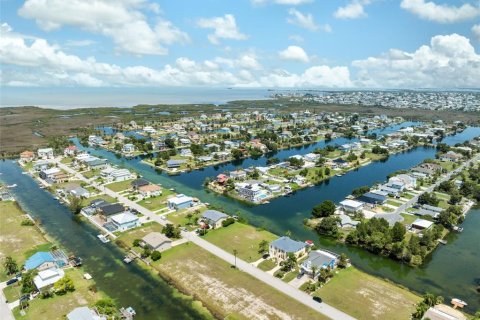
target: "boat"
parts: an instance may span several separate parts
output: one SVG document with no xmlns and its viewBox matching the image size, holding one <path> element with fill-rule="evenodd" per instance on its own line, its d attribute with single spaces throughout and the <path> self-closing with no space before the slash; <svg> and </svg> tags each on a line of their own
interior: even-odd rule
<svg viewBox="0 0 480 320">
<path fill-rule="evenodd" d="M 13 188 L 17 187 L 17 184 L 11 184 L 13 185 L 8 185 L 7 188 Z"/>
<path fill-rule="evenodd" d="M 447 243 L 447 241 L 442 239 L 438 239 L 438 242 L 441 244 L 446 245 Z"/>
<path fill-rule="evenodd" d="M 136 312 L 132 307 L 128 307 L 126 308 L 123 307 L 119 309 L 120 314 L 121 314 L 124 319 L 133 319 L 133 318 L 136 314 Z"/>
<path fill-rule="evenodd" d="M 462 308 L 468 305 L 466 302 L 460 299 L 456 298 L 452 298 L 451 300 L 451 304 L 455 307 L 453 308 Z"/>
<path fill-rule="evenodd" d="M 97 235 L 97 237 L 101 242 L 106 243 L 110 242 L 110 238 L 109 240 L 108 236 L 101 234 L 99 235 Z"/>
<path fill-rule="evenodd" d="M 24 171 L 21 173 L 24 174 L 24 175 L 29 173 Z"/>
<path fill-rule="evenodd" d="M 127 264 L 128 264 L 135 260 L 136 258 L 135 254 L 129 253 L 124 257 L 123 262 Z"/>
<path fill-rule="evenodd" d="M 453 226 L 453 231 L 458 232 L 459 232 L 459 233 L 463 231 L 463 228 L 458 226 Z"/>
</svg>

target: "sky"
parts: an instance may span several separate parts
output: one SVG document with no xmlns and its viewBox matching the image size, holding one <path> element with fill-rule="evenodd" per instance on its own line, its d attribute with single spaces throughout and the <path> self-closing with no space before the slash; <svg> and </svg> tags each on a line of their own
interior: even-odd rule
<svg viewBox="0 0 480 320">
<path fill-rule="evenodd" d="M 480 88 L 480 1 L 476 0 L 186 0 L 164 1 L 134 0 L 0 0 L 1 12 L 0 62 L 2 95 L 29 93 L 34 88 L 95 88 L 96 92 L 102 88 L 179 88 L 183 87 L 218 88 Z"/>
</svg>

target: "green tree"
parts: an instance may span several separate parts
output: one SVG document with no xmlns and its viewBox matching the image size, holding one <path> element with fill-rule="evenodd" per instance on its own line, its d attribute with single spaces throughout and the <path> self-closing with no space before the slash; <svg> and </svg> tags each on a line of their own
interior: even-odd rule
<svg viewBox="0 0 480 320">
<path fill-rule="evenodd" d="M 56 282 L 53 287 L 56 294 L 62 295 L 68 293 L 66 292 L 71 292 L 75 290 L 75 287 L 72 279 L 67 275 L 65 275 L 65 276 Z"/>
<path fill-rule="evenodd" d="M 327 217 L 333 215 L 335 212 L 336 207 L 334 202 L 330 200 L 326 200 L 321 203 L 315 206 L 312 210 L 312 215 L 317 218 L 323 217 Z"/>
<path fill-rule="evenodd" d="M 161 252 L 160 252 L 156 250 L 154 250 L 151 254 L 151 256 L 150 256 L 153 261 L 157 261 L 158 260 L 162 257 Z"/>
<path fill-rule="evenodd" d="M 398 222 L 396 222 L 392 228 L 392 233 L 391 231 L 392 237 L 392 241 L 397 242 L 402 241 L 404 238 L 406 232 L 406 228 L 405 227 L 402 223 Z"/>
<path fill-rule="evenodd" d="M 259 254 L 263 254 L 268 251 L 269 247 L 269 245 L 268 241 L 264 240 L 263 240 L 261 241 L 260 242 L 258 248 L 258 252 Z"/>
<path fill-rule="evenodd" d="M 3 264 L 6 274 L 9 275 L 16 273 L 18 270 L 18 266 L 16 261 L 10 256 L 6 256 Z"/>
<path fill-rule="evenodd" d="M 331 216 L 330 216 L 322 219 L 322 220 L 315 228 L 315 229 L 319 234 L 323 234 L 328 236 L 335 237 L 335 238 L 339 236 L 339 230 L 338 225 L 341 221 L 339 217 Z"/>
<path fill-rule="evenodd" d="M 180 232 L 179 228 L 174 228 L 176 227 L 172 224 L 168 223 L 167 225 L 163 227 L 162 232 L 164 234 L 168 237 L 171 238 L 180 238 Z"/>
<path fill-rule="evenodd" d="M 109 318 L 116 318 L 118 311 L 114 301 L 112 299 L 108 298 L 104 298 L 97 301 L 93 306 L 97 309 L 98 313 L 109 316 Z"/>
<path fill-rule="evenodd" d="M 239 149 L 232 149 L 231 151 L 232 157 L 236 160 L 238 160 L 242 158 L 243 154 L 243 152 Z"/>
<path fill-rule="evenodd" d="M 81 211 L 83 207 L 83 202 L 81 198 L 78 198 L 72 195 L 71 195 L 69 196 L 68 197 L 69 204 L 68 206 L 71 211 L 74 215 L 78 215 Z"/>
<path fill-rule="evenodd" d="M 346 268 L 348 264 L 348 259 L 345 253 L 341 253 L 339 258 L 338 265 L 341 268 Z"/>
<path fill-rule="evenodd" d="M 36 287 L 33 280 L 37 273 L 37 271 L 35 270 L 30 270 L 22 274 L 22 279 L 21 283 L 22 285 L 21 292 L 25 294 L 28 293 L 35 291 Z"/>
</svg>

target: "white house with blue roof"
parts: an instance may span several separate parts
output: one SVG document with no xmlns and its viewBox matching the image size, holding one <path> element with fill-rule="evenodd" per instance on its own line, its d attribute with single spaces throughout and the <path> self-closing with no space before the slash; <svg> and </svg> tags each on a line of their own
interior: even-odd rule
<svg viewBox="0 0 480 320">
<path fill-rule="evenodd" d="M 301 265 L 301 269 L 302 273 L 307 274 L 315 278 L 323 267 L 325 269 L 328 268 L 333 269 L 336 267 L 338 260 L 338 255 L 328 251 L 324 250 L 316 250 L 310 252 L 307 259 Z"/>
<path fill-rule="evenodd" d="M 229 216 L 226 214 L 222 212 L 215 210 L 206 210 L 202 215 L 200 219 L 202 221 L 209 225 L 212 229 L 218 228 L 222 226 L 222 222 L 228 218 Z"/>
<path fill-rule="evenodd" d="M 302 256 L 306 253 L 307 244 L 299 241 L 293 240 L 287 236 L 283 236 L 274 241 L 270 243 L 269 250 L 270 257 L 277 259 L 277 262 L 287 259 L 289 254 L 292 253 L 298 258 Z"/>
<path fill-rule="evenodd" d="M 25 263 L 24 267 L 27 271 L 30 270 L 36 269 L 40 271 L 55 268 L 58 266 L 56 260 L 52 254 L 53 253 L 47 252 L 37 252 L 29 258 L 27 260 Z"/>
</svg>

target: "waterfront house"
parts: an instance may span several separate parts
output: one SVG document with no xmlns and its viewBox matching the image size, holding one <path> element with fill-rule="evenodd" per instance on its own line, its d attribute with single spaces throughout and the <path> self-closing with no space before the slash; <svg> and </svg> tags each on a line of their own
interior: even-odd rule
<svg viewBox="0 0 480 320">
<path fill-rule="evenodd" d="M 387 197 L 383 195 L 371 192 L 368 192 L 357 198 L 357 200 L 362 202 L 376 205 L 380 204 L 380 205 L 385 203 L 387 201 Z"/>
<path fill-rule="evenodd" d="M 452 162 L 457 162 L 459 161 L 464 157 L 460 154 L 456 153 L 452 151 L 448 151 L 447 153 L 443 154 L 440 158 L 441 161 Z"/>
<path fill-rule="evenodd" d="M 77 147 L 73 145 L 69 146 L 64 149 L 64 156 L 71 156 L 75 155 L 75 154 L 77 151 Z"/>
<path fill-rule="evenodd" d="M 235 183 L 235 188 L 239 195 L 243 197 L 245 199 L 255 203 L 259 202 L 267 197 L 266 189 L 265 191 L 258 183 Z"/>
<path fill-rule="evenodd" d="M 168 199 L 167 202 L 168 208 L 172 210 L 176 210 L 185 209 L 193 206 L 193 198 L 186 196 L 182 194 L 179 194 L 176 196 Z"/>
<path fill-rule="evenodd" d="M 47 160 L 39 160 L 34 163 L 33 167 L 36 172 L 39 172 L 45 170 L 49 168 L 50 164 Z"/>
<path fill-rule="evenodd" d="M 41 292 L 43 292 L 50 289 L 54 284 L 65 276 L 65 272 L 61 269 L 57 268 L 51 268 L 49 269 L 43 270 L 38 272 L 38 274 L 34 277 L 33 281 L 37 289 Z"/>
<path fill-rule="evenodd" d="M 407 174 L 399 174 L 389 179 L 388 184 L 393 184 L 388 186 L 395 188 L 394 184 L 403 183 L 403 187 L 402 185 L 401 188 L 396 188 L 401 190 L 406 189 L 410 190 L 415 188 L 417 180 L 414 176 Z"/>
<path fill-rule="evenodd" d="M 37 150 L 37 154 L 40 159 L 49 159 L 54 158 L 54 153 L 53 148 L 41 148 Z"/>
<path fill-rule="evenodd" d="M 348 213 L 355 213 L 360 212 L 362 211 L 364 207 L 364 203 L 359 201 L 348 199 L 347 199 L 340 202 L 340 205 L 343 210 Z"/>
<path fill-rule="evenodd" d="M 141 179 L 136 179 L 131 182 L 131 187 L 135 190 L 136 190 L 140 187 L 145 186 L 150 184 L 150 182 L 144 179 L 143 179 L 139 178 Z"/>
<path fill-rule="evenodd" d="M 219 174 L 217 177 L 217 183 L 221 185 L 223 185 L 228 179 L 228 177 L 224 174 Z"/>
<path fill-rule="evenodd" d="M 133 144 L 129 143 L 124 145 L 123 144 L 122 151 L 124 153 L 131 153 L 135 152 L 135 146 Z"/>
<path fill-rule="evenodd" d="M 172 240 L 167 237 L 163 234 L 158 232 L 151 232 L 142 238 L 143 246 L 149 248 L 150 250 L 163 251 L 167 250 L 167 249 L 171 248 L 172 244 Z"/>
<path fill-rule="evenodd" d="M 90 196 L 90 192 L 87 190 L 79 186 L 75 188 L 70 190 L 69 191 L 70 194 L 77 198 L 89 198 Z"/>
<path fill-rule="evenodd" d="M 192 155 L 193 155 L 191 150 L 187 148 L 182 148 L 179 153 L 181 156 L 186 157 L 192 157 Z"/>
<path fill-rule="evenodd" d="M 170 168 L 181 168 L 179 167 L 187 161 L 184 160 L 168 160 L 167 163 L 167 167 Z"/>
<path fill-rule="evenodd" d="M 114 215 L 125 211 L 125 210 L 124 206 L 118 203 L 114 204 L 111 204 L 105 205 L 99 208 L 99 213 L 105 217 L 113 216 Z"/>
<path fill-rule="evenodd" d="M 440 165 L 433 163 L 423 163 L 419 165 L 413 168 L 412 167 L 412 171 L 422 173 L 428 176 L 434 175 L 437 171 L 438 172 L 442 170 L 442 168 Z"/>
<path fill-rule="evenodd" d="M 100 170 L 105 169 L 108 165 L 108 161 L 105 159 L 101 159 L 94 157 L 93 157 L 85 160 L 84 163 L 92 170 Z"/>
<path fill-rule="evenodd" d="M 467 318 L 462 312 L 451 307 L 443 304 L 439 304 L 432 307 L 431 307 L 427 310 L 422 318 L 422 320 L 428 320 L 426 319 L 433 320 L 467 320 Z"/>
<path fill-rule="evenodd" d="M 117 182 L 120 181 L 124 181 L 130 179 L 132 176 L 129 170 L 127 169 L 116 169 L 109 173 L 108 180 Z"/>
<path fill-rule="evenodd" d="M 422 219 L 417 219 L 411 224 L 411 228 L 417 231 L 420 231 L 428 229 L 434 224 L 433 222 L 428 220 Z"/>
<path fill-rule="evenodd" d="M 271 257 L 277 260 L 277 263 L 286 259 L 287 259 L 289 254 L 292 253 L 298 258 L 302 256 L 306 253 L 307 244 L 303 242 L 293 240 L 287 236 L 283 236 L 274 241 L 270 243 L 269 248 L 269 253 Z"/>
<path fill-rule="evenodd" d="M 341 220 L 340 221 L 340 226 L 343 228 L 352 228 L 357 227 L 355 226 L 359 224 L 359 221 L 354 220 L 349 216 L 345 214 L 340 214 L 339 216 Z"/>
<path fill-rule="evenodd" d="M 126 230 L 140 226 L 141 224 L 138 217 L 130 212 L 129 211 L 125 211 L 118 214 L 114 215 L 109 218 L 109 221 L 113 223 L 118 231 L 126 231 Z"/>
<path fill-rule="evenodd" d="M 201 162 L 208 162 L 213 160 L 214 159 L 210 156 L 201 156 L 197 157 L 197 160 Z"/>
<path fill-rule="evenodd" d="M 158 196 L 162 194 L 162 189 L 160 186 L 153 184 L 148 184 L 150 185 L 145 185 L 138 188 L 138 190 L 141 196 L 145 198 L 146 197 L 153 197 Z"/>
<path fill-rule="evenodd" d="M 31 270 L 36 269 L 40 271 L 42 270 L 46 270 L 52 268 L 56 268 L 57 264 L 56 260 L 52 254 L 53 253 L 47 252 L 37 252 L 31 256 L 27 259 L 24 265 L 25 270 Z"/>
<path fill-rule="evenodd" d="M 24 162 L 28 162 L 32 161 L 35 157 L 35 156 L 34 152 L 26 150 L 21 153 L 20 154 L 20 160 L 22 160 Z"/>
<path fill-rule="evenodd" d="M 47 169 L 40 171 L 39 176 L 41 178 L 44 180 L 46 180 L 48 179 L 53 181 L 54 175 L 61 172 L 62 171 L 58 168 L 54 167 L 53 168 Z"/>
<path fill-rule="evenodd" d="M 338 255 L 326 250 L 317 250 L 309 252 L 308 257 L 301 265 L 301 272 L 309 275 L 314 279 L 318 274 L 322 268 L 324 269 L 328 268 L 333 269 L 335 268 L 338 261 Z M 313 274 L 313 268 L 315 268 L 315 274 Z"/>
<path fill-rule="evenodd" d="M 66 315 L 66 319 L 69 320 L 107 320 L 107 318 L 108 317 L 99 315 L 95 310 L 85 306 L 83 307 L 78 307 L 74 309 L 69 313 Z"/>
<path fill-rule="evenodd" d="M 237 171 L 232 171 L 229 173 L 229 177 L 233 179 L 242 179 L 246 178 L 247 175 L 245 171 L 243 170 L 235 170 Z"/>
<path fill-rule="evenodd" d="M 202 221 L 208 225 L 213 229 L 218 228 L 222 226 L 222 222 L 228 218 L 229 216 L 226 214 L 222 212 L 215 210 L 208 210 L 204 212 L 199 220 Z"/>
</svg>

